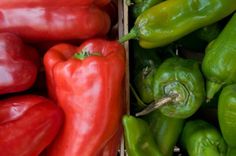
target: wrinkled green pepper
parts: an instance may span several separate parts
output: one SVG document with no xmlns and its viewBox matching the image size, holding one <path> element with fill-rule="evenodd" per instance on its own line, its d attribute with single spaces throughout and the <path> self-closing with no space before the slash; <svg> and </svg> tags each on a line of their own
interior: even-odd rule
<svg viewBox="0 0 236 156">
<path fill-rule="evenodd" d="M 206 50 L 204 58 L 203 57 L 202 68 L 203 72 L 207 80 L 207 84 L 206 88 L 207 92 L 207 101 L 210 101 L 216 93 L 217 92 L 221 89 L 223 85 L 231 84 L 236 82 L 236 62 L 235 64 L 236 56 L 236 14 L 234 14 L 232 18 L 230 20 L 217 38 L 209 44 Z M 233 5 L 236 5 L 235 1 Z"/>
<path fill-rule="evenodd" d="M 131 0 L 128 0 L 128 3 L 134 3 L 131 9 L 132 13 L 132 16 L 135 18 L 137 18 L 141 13 L 155 5 L 165 0 L 134 0 L 131 2 L 130 2 Z"/>
<path fill-rule="evenodd" d="M 164 115 L 158 110 L 156 110 L 152 112 L 144 116 L 143 116 L 142 120 L 143 118 L 148 124 L 152 132 L 152 134 L 156 143 L 159 148 L 160 152 L 165 156 L 172 156 L 174 151 L 174 147 L 176 144 L 180 134 L 183 127 L 184 120 L 183 119 L 171 118 Z M 139 97 L 135 97 L 137 98 L 137 102 L 140 102 L 141 104 L 136 103 L 135 107 L 139 107 L 141 109 L 145 108 L 147 106 Z M 135 95 L 137 95 L 136 92 Z"/>
<path fill-rule="evenodd" d="M 136 20 L 134 26 L 130 31 L 130 33 L 120 38 L 120 42 L 124 42 L 130 39 L 138 39 L 141 46 L 145 48 L 150 48 L 163 46 L 177 40 L 193 31 L 198 29 L 202 27 L 216 22 L 233 13 L 236 9 L 235 0 L 174 0 L 169 0 L 158 4 L 150 8 L 141 14 Z"/>
<path fill-rule="evenodd" d="M 216 128 L 210 124 L 202 120 L 192 120 L 194 121 L 189 121 L 185 124 L 180 140 L 180 142 L 183 147 L 187 152 L 189 156 L 224 156 L 226 153 L 227 146 L 223 138 Z"/>
<path fill-rule="evenodd" d="M 161 152 L 164 156 L 172 156 L 174 153 L 174 148 L 177 142 L 182 130 L 184 124 L 184 120 L 183 119 L 171 118 L 164 115 L 158 110 L 156 110 L 152 112 L 143 117 L 144 120 L 148 122 L 150 128 L 153 134 L 153 136 Z"/>
<path fill-rule="evenodd" d="M 154 79 L 154 97 L 156 101 L 152 104 L 151 104 L 141 112 L 137 113 L 137 115 L 143 115 L 156 109 L 160 107 L 160 111 L 165 115 L 169 117 L 184 119 L 189 117 L 193 115 L 198 109 L 201 105 L 205 98 L 205 92 L 203 76 L 202 75 L 199 68 L 199 64 L 197 61 L 189 59 L 185 59 L 178 57 L 173 57 L 166 60 L 160 65 L 155 74 Z"/>
<path fill-rule="evenodd" d="M 227 156 L 235 156 L 236 154 L 236 121 L 236 84 L 232 84 L 225 87 L 223 89 L 220 94 L 218 104 L 218 118 L 221 131 L 223 136 L 225 140 L 228 145 Z"/>
<path fill-rule="evenodd" d="M 158 148 L 158 147 L 153 138 L 151 130 L 150 130 L 148 125 L 144 120 L 137 118 L 136 118 L 132 116 L 127 115 L 123 116 L 123 124 L 124 130 L 125 144 L 127 152 L 129 156 L 163 156 Z"/>
</svg>

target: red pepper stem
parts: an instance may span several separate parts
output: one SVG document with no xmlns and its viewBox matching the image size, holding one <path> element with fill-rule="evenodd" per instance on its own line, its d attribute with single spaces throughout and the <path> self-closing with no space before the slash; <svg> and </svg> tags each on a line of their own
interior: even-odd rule
<svg viewBox="0 0 236 156">
<path fill-rule="evenodd" d="M 169 95 L 158 100 L 153 102 L 149 105 L 143 110 L 142 111 L 135 114 L 137 117 L 140 116 L 146 115 L 147 114 L 161 107 L 162 106 L 174 101 L 178 96 L 177 94 L 172 94 L 170 95 Z"/>
<path fill-rule="evenodd" d="M 123 43 L 131 39 L 136 39 L 138 36 L 137 28 L 133 27 L 128 34 L 125 35 L 120 38 L 119 41 L 121 43 Z"/>
</svg>

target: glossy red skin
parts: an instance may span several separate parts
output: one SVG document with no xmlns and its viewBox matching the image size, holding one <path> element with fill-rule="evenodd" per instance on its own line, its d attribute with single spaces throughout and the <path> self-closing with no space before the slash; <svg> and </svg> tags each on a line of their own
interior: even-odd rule
<svg viewBox="0 0 236 156">
<path fill-rule="evenodd" d="M 84 156 L 96 156 L 101 152 L 109 140 L 113 137 L 120 125 L 123 112 L 124 101 L 122 97 L 123 80 L 125 69 L 124 49 L 117 41 L 108 41 L 100 39 L 93 39 L 85 42 L 79 47 L 75 47 L 71 45 L 61 44 L 51 48 L 46 54 L 44 58 L 44 62 L 49 79 L 51 79 L 53 83 L 48 87 L 55 87 L 50 91 L 55 91 L 57 100 L 65 113 L 65 123 L 62 131 L 55 141 L 55 142 L 49 150 L 48 156 L 75 156 L 79 155 Z M 81 52 L 81 50 L 86 50 L 90 52 L 98 52 L 103 56 L 90 56 L 83 60 L 76 59 L 72 55 L 77 52 Z"/>
<path fill-rule="evenodd" d="M 63 120 L 63 113 L 61 109 L 56 105 L 47 99 L 43 97 L 34 95 L 25 95 L 13 97 L 0 101 L 0 149 L 1 155 L 10 156 L 38 156 L 52 141 L 55 137 L 59 130 L 62 124 Z"/>
<path fill-rule="evenodd" d="M 111 24 L 112 26 L 118 23 L 118 6 L 117 1 L 110 1 L 110 2 L 102 7 L 102 9 L 106 12 L 107 12 L 110 17 L 111 21 Z"/>
<path fill-rule="evenodd" d="M 118 152 L 118 151 L 120 148 L 121 143 L 122 131 L 122 127 L 120 127 L 115 134 L 107 143 L 104 148 L 98 156 L 116 156 Z"/>
<path fill-rule="evenodd" d="M 46 7 L 56 7 L 73 6 L 89 5 L 93 4 L 94 1 L 97 1 L 95 0 L 10 0 L 12 1 L 6 0 L 1 0 L 0 3 L 0 8 L 5 8 L 28 7 L 33 7 L 37 6 Z"/>
<path fill-rule="evenodd" d="M 98 6 L 102 7 L 110 3 L 112 1 L 110 0 L 94 0 L 94 4 Z"/>
<path fill-rule="evenodd" d="M 36 50 L 33 48 L 24 44 L 20 38 L 13 34 L 7 33 L 0 33 L 0 88 L 0 95 L 3 94 L 22 91 L 29 89 L 34 83 L 36 79 L 37 75 L 40 58 Z"/>
<path fill-rule="evenodd" d="M 5 31 L 14 33 L 18 35 L 23 39 L 29 42 L 57 41 L 75 39 L 86 39 L 99 36 L 105 36 L 110 29 L 110 18 L 108 14 L 104 11 L 95 6 L 91 6 L 77 7 L 36 7 L 14 8 L 0 8 L 0 33 Z"/>
</svg>

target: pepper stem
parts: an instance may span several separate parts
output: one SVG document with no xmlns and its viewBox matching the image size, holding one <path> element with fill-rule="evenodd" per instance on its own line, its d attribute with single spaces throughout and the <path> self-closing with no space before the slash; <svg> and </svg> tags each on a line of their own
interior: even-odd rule
<svg viewBox="0 0 236 156">
<path fill-rule="evenodd" d="M 133 5 L 134 3 L 133 4 L 132 0 L 126 0 L 126 5 L 129 6 Z"/>
<path fill-rule="evenodd" d="M 210 101 L 218 91 L 219 91 L 223 84 L 216 83 L 211 81 L 207 81 L 207 85 L 206 83 L 207 89 L 207 97 L 206 102 L 210 102 Z"/>
<path fill-rule="evenodd" d="M 96 52 L 90 53 L 90 52 L 86 50 L 81 50 L 83 51 L 74 54 L 74 56 L 76 59 L 83 60 L 88 57 L 91 56 L 102 56 L 102 54 L 98 52 Z"/>
<path fill-rule="evenodd" d="M 134 96 L 137 101 L 138 104 L 141 108 L 142 109 L 146 107 L 147 106 L 141 99 L 138 95 L 137 93 L 131 84 L 130 83 L 130 88 L 132 93 L 133 93 Z"/>
<path fill-rule="evenodd" d="M 138 36 L 136 28 L 135 27 L 131 29 L 129 33 L 121 37 L 119 40 L 120 43 L 123 43 L 131 39 L 136 39 Z"/>
<path fill-rule="evenodd" d="M 173 94 L 169 95 L 158 100 L 153 102 L 149 105 L 143 110 L 142 111 L 135 114 L 137 116 L 142 116 L 147 114 L 161 107 L 162 106 L 174 101 L 178 96 L 177 94 Z"/>
</svg>

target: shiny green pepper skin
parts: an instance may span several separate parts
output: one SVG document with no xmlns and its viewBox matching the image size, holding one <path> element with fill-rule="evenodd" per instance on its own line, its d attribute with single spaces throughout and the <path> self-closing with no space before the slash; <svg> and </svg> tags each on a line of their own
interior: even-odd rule
<svg viewBox="0 0 236 156">
<path fill-rule="evenodd" d="M 172 101 L 170 103 L 160 107 L 160 110 L 164 115 L 175 118 L 180 118 L 184 119 L 189 117 L 195 113 L 201 105 L 205 98 L 204 80 L 199 68 L 199 64 L 197 61 L 189 59 L 185 59 L 178 57 L 173 57 L 166 60 L 160 65 L 155 74 L 154 79 L 154 94 L 155 100 L 157 100 L 167 96 L 176 95 L 178 96 Z"/>
<path fill-rule="evenodd" d="M 143 117 L 144 120 L 148 122 L 150 128 L 153 134 L 153 136 L 161 152 L 164 156 L 172 156 L 173 154 L 174 148 L 178 140 L 182 130 L 183 129 L 184 121 L 183 119 L 171 118 L 164 115 L 158 110 L 156 110 L 152 112 Z"/>
<path fill-rule="evenodd" d="M 180 140 L 180 142 L 184 149 L 186 149 L 189 156 L 225 156 L 227 148 L 227 146 L 223 138 L 216 128 L 210 124 L 202 120 L 192 120 L 194 121 L 189 121 L 185 124 Z"/>
<path fill-rule="evenodd" d="M 236 56 L 236 13 L 235 13 L 217 38 L 209 44 L 206 50 L 205 55 L 203 59 L 202 66 L 202 70 L 204 74 L 204 75 L 207 79 L 207 99 L 208 101 L 221 89 L 223 85 L 231 84 L 236 82 L 236 62 L 235 64 Z M 233 4 L 236 5 L 236 3 Z"/>
<path fill-rule="evenodd" d="M 218 118 L 221 131 L 224 138 L 228 146 L 227 156 L 235 156 L 236 154 L 236 111 L 236 84 L 232 84 L 225 87 L 223 89 L 220 94 L 218 102 Z"/>
<path fill-rule="evenodd" d="M 132 6 L 131 11 L 132 9 L 132 14 L 134 18 L 137 18 L 141 13 L 155 5 L 165 0 L 133 0 L 134 5 Z"/>
<path fill-rule="evenodd" d="M 152 133 L 148 125 L 144 120 L 128 115 L 124 115 L 123 118 L 124 135 L 125 139 L 125 145 L 127 152 L 129 156 L 163 156 L 158 148 L 158 147 L 153 138 Z"/>
<path fill-rule="evenodd" d="M 142 47 L 147 48 L 161 47 L 179 39 L 184 36 L 202 27 L 216 22 L 233 13 L 236 9 L 235 0 L 173 0 L 167 0 L 152 7 L 147 10 L 140 15 L 136 20 L 134 26 L 131 30 L 130 33 L 120 38 L 120 42 L 123 42 L 135 38 L 139 40 L 139 43 Z"/>
</svg>

